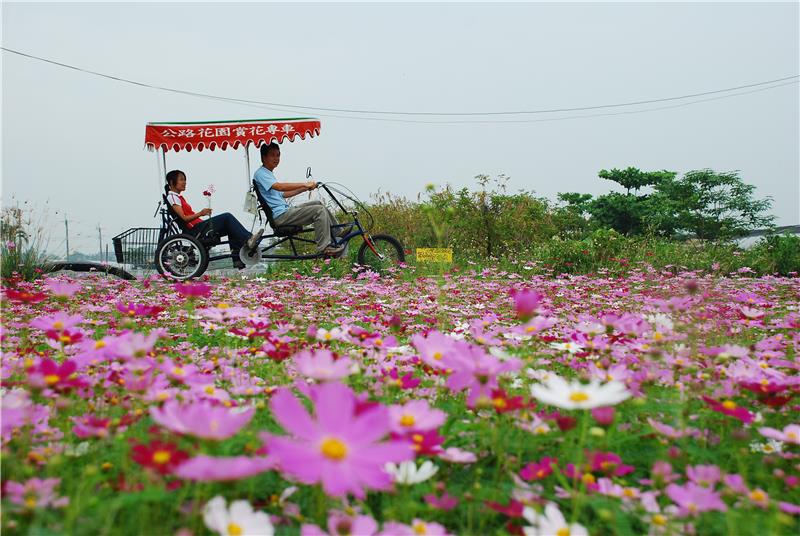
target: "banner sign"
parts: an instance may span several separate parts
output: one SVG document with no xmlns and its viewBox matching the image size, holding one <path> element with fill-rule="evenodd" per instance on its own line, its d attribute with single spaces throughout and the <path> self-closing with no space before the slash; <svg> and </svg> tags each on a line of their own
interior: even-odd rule
<svg viewBox="0 0 800 536">
<path fill-rule="evenodd" d="M 452 248 L 416 248 L 416 258 L 417 262 L 435 262 L 452 263 L 453 257 L 453 253 Z"/>
<path fill-rule="evenodd" d="M 321 126 L 319 119 L 309 118 L 295 118 L 291 119 L 275 119 L 186 123 L 150 123 L 146 124 L 145 143 L 149 150 L 161 149 L 168 151 L 216 149 L 226 150 L 229 146 L 236 150 L 240 145 L 251 143 L 256 146 L 272 142 L 281 143 L 285 140 L 294 141 L 298 136 L 302 139 L 319 135 Z"/>
</svg>

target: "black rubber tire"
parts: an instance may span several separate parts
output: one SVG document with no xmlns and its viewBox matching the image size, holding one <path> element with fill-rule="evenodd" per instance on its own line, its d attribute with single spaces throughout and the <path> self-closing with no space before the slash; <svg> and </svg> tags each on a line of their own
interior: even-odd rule
<svg viewBox="0 0 800 536">
<path fill-rule="evenodd" d="M 159 273 L 176 280 L 185 280 L 201 276 L 206 271 L 209 261 L 208 251 L 194 236 L 184 233 L 170 236 L 161 241 L 158 245 L 155 256 L 155 264 Z"/>
<path fill-rule="evenodd" d="M 382 260 L 376 256 L 365 240 L 362 244 L 357 254 L 357 263 L 361 266 L 380 273 L 387 268 L 396 266 L 400 263 L 405 261 L 405 256 L 404 249 L 400 241 L 390 235 L 380 234 L 370 236 L 376 250 L 386 257 Z"/>
</svg>

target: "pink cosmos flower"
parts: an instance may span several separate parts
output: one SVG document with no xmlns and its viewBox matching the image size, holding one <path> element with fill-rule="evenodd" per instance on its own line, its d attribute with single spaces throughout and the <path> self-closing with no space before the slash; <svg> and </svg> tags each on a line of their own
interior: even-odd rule
<svg viewBox="0 0 800 536">
<path fill-rule="evenodd" d="M 322 383 L 311 388 L 315 408 L 313 419 L 298 399 L 287 390 L 279 390 L 272 398 L 270 404 L 274 417 L 292 436 L 279 436 L 263 435 L 268 451 L 282 471 L 307 484 L 321 483 L 325 492 L 332 496 L 343 496 L 350 492 L 359 498 L 365 497 L 364 488 L 386 490 L 392 486 L 391 476 L 383 470 L 385 463 L 414 459 L 413 449 L 407 442 L 381 441 L 390 431 L 390 421 L 386 407 L 377 405 L 360 413 L 356 413 L 356 397 L 348 387 L 339 383 Z"/>
<path fill-rule="evenodd" d="M 192 298 L 197 297 L 206 297 L 211 294 L 213 287 L 205 283 L 176 283 L 173 287 L 177 292 L 183 296 Z"/>
<path fill-rule="evenodd" d="M 684 516 L 687 515 L 695 516 L 703 512 L 715 510 L 723 512 L 727 511 L 727 506 L 722 500 L 719 494 L 712 489 L 700 486 L 692 482 L 688 482 L 683 487 L 676 484 L 670 484 L 666 489 L 666 494 L 679 508 L 679 514 Z"/>
<path fill-rule="evenodd" d="M 65 312 L 58 312 L 53 315 L 40 317 L 36 318 L 29 323 L 31 327 L 45 331 L 53 331 L 60 332 L 74 328 L 76 326 L 85 320 L 80 314 L 75 315 L 71 315 Z"/>
<path fill-rule="evenodd" d="M 203 455 L 199 455 L 183 462 L 172 473 L 181 478 L 197 481 L 230 481 L 244 479 L 268 471 L 275 466 L 269 457 L 249 457 L 245 456 L 223 457 L 214 457 Z"/>
<path fill-rule="evenodd" d="M 449 494 L 445 490 L 440 497 L 433 494 L 425 495 L 423 498 L 426 503 L 435 509 L 446 511 L 454 509 L 459 504 L 459 499 Z"/>
<path fill-rule="evenodd" d="M 455 447 L 449 447 L 437 453 L 440 459 L 453 463 L 462 464 L 470 464 L 477 461 L 477 457 L 474 453 Z"/>
<path fill-rule="evenodd" d="M 514 301 L 514 307 L 518 318 L 526 322 L 529 319 L 537 312 L 543 296 L 538 292 L 527 289 L 521 289 L 519 290 L 511 290 L 510 293 Z"/>
<path fill-rule="evenodd" d="M 321 381 L 326 381 L 337 380 L 349 376 L 352 362 L 349 358 L 343 357 L 336 359 L 333 353 L 330 350 L 325 349 L 321 350 L 309 351 L 303 351 L 297 354 L 294 358 L 294 363 L 299 373 L 306 377 Z"/>
<path fill-rule="evenodd" d="M 85 415 L 78 417 L 70 417 L 75 424 L 72 429 L 73 433 L 79 438 L 98 437 L 103 438 L 108 436 L 111 423 L 111 420 L 107 418 L 99 418 L 92 415 Z"/>
<path fill-rule="evenodd" d="M 519 476 L 526 481 L 531 481 L 540 480 L 552 474 L 553 468 L 557 466 L 558 461 L 556 458 L 544 457 L 540 462 L 532 462 L 528 464 L 519 472 Z"/>
<path fill-rule="evenodd" d="M 457 341 L 450 337 L 442 334 L 436 331 L 430 331 L 425 338 L 417 333 L 411 337 L 411 343 L 417 350 L 420 354 L 420 358 L 428 365 L 436 369 L 442 369 L 447 368 L 442 361 L 444 357 L 452 352 Z"/>
<path fill-rule="evenodd" d="M 789 443 L 800 445 L 800 425 L 796 424 L 791 424 L 786 426 L 782 431 L 774 428 L 766 427 L 759 428 L 759 433 L 766 437 Z"/>
<path fill-rule="evenodd" d="M 378 524 L 372 517 L 364 515 L 357 515 L 351 516 L 339 511 L 330 511 L 327 526 L 328 532 L 315 525 L 309 524 L 303 524 L 301 527 L 301 536 L 339 536 L 343 534 L 363 536 L 372 536 L 376 534 L 378 529 Z"/>
<path fill-rule="evenodd" d="M 402 405 L 393 405 L 388 408 L 389 414 L 391 421 L 391 431 L 399 434 L 403 434 L 414 431 L 425 431 L 435 429 L 442 425 L 446 421 L 447 415 L 444 411 L 432 408 L 426 400 L 412 400 Z"/>
<path fill-rule="evenodd" d="M 67 282 L 54 279 L 48 279 L 45 283 L 47 287 L 55 296 L 67 298 L 71 297 L 81 289 L 81 284 L 78 282 Z"/>
<path fill-rule="evenodd" d="M 428 522 L 415 518 L 409 526 L 401 523 L 391 521 L 385 523 L 381 531 L 378 536 L 417 536 L 421 535 L 436 536 L 446 536 L 449 534 L 444 526 L 433 522 Z"/>
<path fill-rule="evenodd" d="M 11 503 L 22 505 L 29 509 L 40 508 L 44 508 L 51 506 L 59 508 L 66 506 L 69 502 L 69 497 L 57 497 L 54 490 L 61 480 L 57 478 L 51 478 L 45 479 L 33 478 L 23 483 L 8 481 L 5 485 L 5 493 Z"/>
<path fill-rule="evenodd" d="M 704 487 L 709 487 L 713 488 L 716 483 L 720 481 L 721 477 L 721 472 L 718 466 L 712 465 L 699 465 L 695 466 L 688 466 L 686 469 L 686 473 L 689 480 Z"/>
<path fill-rule="evenodd" d="M 151 407 L 150 414 L 154 421 L 172 431 L 181 434 L 190 435 L 206 439 L 219 440 L 226 439 L 238 433 L 240 429 L 247 425 L 253 417 L 255 410 L 251 407 L 243 410 L 239 408 L 231 409 L 205 400 L 184 404 L 172 400 L 165 403 L 161 408 Z"/>
<path fill-rule="evenodd" d="M 453 352 L 447 355 L 443 360 L 446 367 L 450 368 L 454 371 L 448 378 L 446 384 L 454 393 L 468 388 L 467 406 L 473 407 L 480 401 L 491 401 L 492 391 L 498 388 L 498 376 L 503 373 L 520 370 L 522 361 L 514 358 L 503 361 L 485 352 L 483 348 L 463 342 L 458 342 Z"/>
</svg>

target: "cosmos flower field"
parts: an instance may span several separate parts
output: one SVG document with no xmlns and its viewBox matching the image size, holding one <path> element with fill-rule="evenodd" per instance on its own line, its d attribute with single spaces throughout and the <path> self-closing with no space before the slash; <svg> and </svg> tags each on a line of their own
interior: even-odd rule
<svg viewBox="0 0 800 536">
<path fill-rule="evenodd" d="M 405 535 L 472 534 L 797 534 L 800 529 L 800 307 L 800 279 L 642 268 L 620 276 L 606 273 L 578 276 L 531 275 L 484 269 L 420 278 L 410 268 L 381 276 L 368 271 L 343 277 L 287 275 L 267 278 L 215 278 L 181 284 L 154 278 L 133 282 L 96 276 L 12 282 L 2 290 L 2 530 L 4 534 L 259 534 Z"/>
</svg>

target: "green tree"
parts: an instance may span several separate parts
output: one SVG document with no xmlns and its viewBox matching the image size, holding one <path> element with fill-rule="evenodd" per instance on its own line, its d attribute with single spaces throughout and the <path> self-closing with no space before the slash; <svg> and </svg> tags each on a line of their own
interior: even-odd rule
<svg viewBox="0 0 800 536">
<path fill-rule="evenodd" d="M 689 171 L 679 179 L 664 180 L 656 184 L 652 202 L 660 208 L 658 227 L 680 235 L 689 235 L 702 239 L 731 239 L 745 236 L 752 230 L 772 226 L 775 217 L 765 214 L 772 206 L 772 198 L 754 199 L 755 186 L 744 183 L 738 172 L 715 172 L 709 169 Z"/>
</svg>

